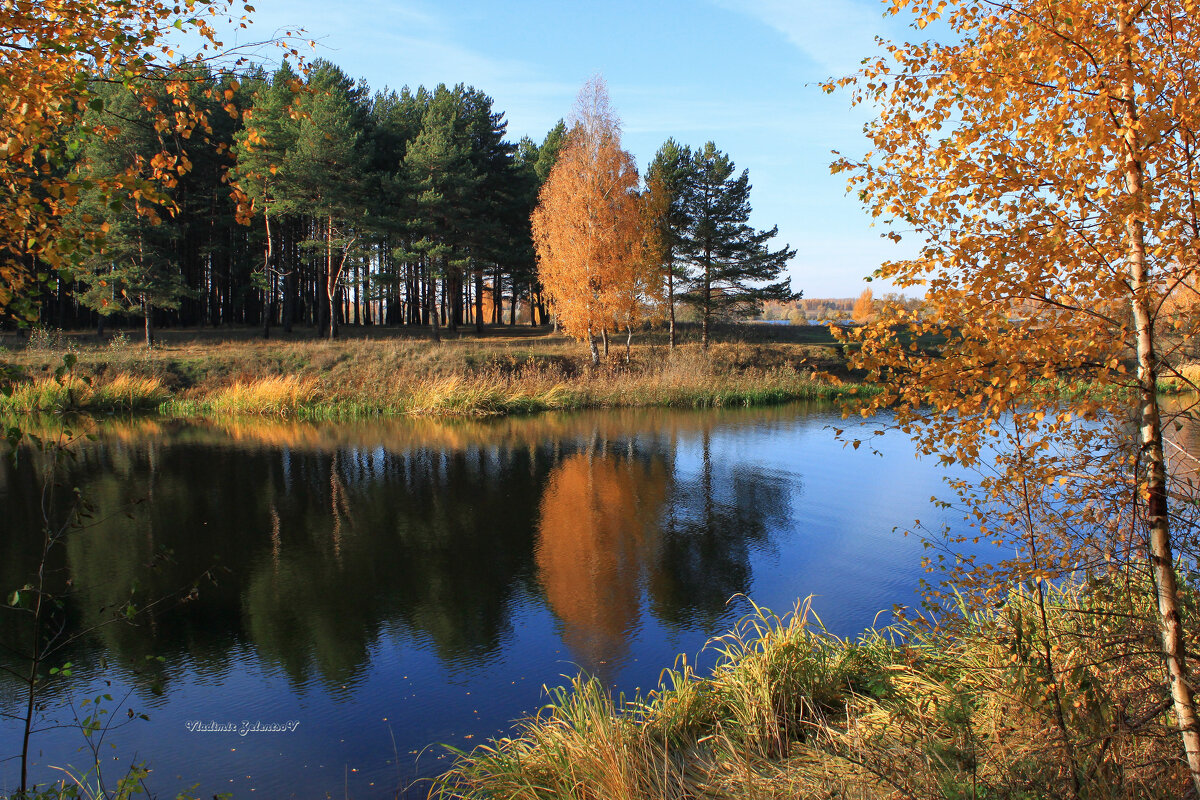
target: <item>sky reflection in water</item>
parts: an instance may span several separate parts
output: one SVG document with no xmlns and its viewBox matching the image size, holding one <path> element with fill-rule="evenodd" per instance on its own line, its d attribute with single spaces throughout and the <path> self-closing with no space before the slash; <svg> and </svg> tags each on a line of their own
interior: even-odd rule
<svg viewBox="0 0 1200 800">
<path fill-rule="evenodd" d="M 847 426 L 829 409 L 796 407 L 714 412 L 624 411 L 489 421 L 392 421 L 361 424 L 135 422 L 102 426 L 79 450 L 69 477 L 96 506 L 95 525 L 74 535 L 54 566 L 71 578 L 76 592 L 65 613 L 71 630 L 102 622 L 107 608 L 134 598 L 144 602 L 196 584 L 197 599 L 161 607 L 142 626 L 105 625 L 65 656 L 79 665 L 75 678 L 52 686 L 53 708 L 104 690 L 150 716 L 112 734 L 125 764 L 133 754 L 155 767 L 149 785 L 162 795 L 194 785 L 201 797 L 219 791 L 289 796 L 392 797 L 395 787 L 446 767 L 448 757 L 433 742 L 473 747 L 545 701 L 543 689 L 584 668 L 624 692 L 652 686 L 679 652 L 711 664 L 702 646 L 750 608 L 744 597 L 781 612 L 809 593 L 828 628 L 854 635 L 895 602 L 913 602 L 922 547 L 892 530 L 918 519 L 938 523 L 928 498 L 942 491 L 941 474 L 931 463 L 915 461 L 907 440 L 882 436 L 884 458 L 837 443 L 829 425 Z M 23 584 L 36 559 L 40 513 L 32 459 L 0 467 L 0 493 L 10 534 L 0 541 L 0 576 L 6 589 Z M 39 734 L 39 765 L 79 762 L 79 733 L 68 730 Z M 292 721 L 300 724 L 291 732 L 203 731 L 205 727 Z M 0 754 L 19 751 L 18 725 L 0 720 Z M 2 617 L 0 636 L 10 646 L 25 634 L 10 616 Z M 0 764 L 0 794 L 15 786 L 17 763 Z M 5 680 L 0 711 L 15 712 L 18 686 Z"/>
</svg>

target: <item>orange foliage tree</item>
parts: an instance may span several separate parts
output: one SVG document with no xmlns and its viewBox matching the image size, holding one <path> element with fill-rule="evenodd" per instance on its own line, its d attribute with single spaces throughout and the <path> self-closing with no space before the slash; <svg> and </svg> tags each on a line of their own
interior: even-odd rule
<svg viewBox="0 0 1200 800">
<path fill-rule="evenodd" d="M 649 270 L 641 221 L 643 216 L 638 190 L 639 176 L 633 157 L 621 148 L 620 121 L 612 109 L 603 79 L 595 76 L 582 89 L 573 112 L 567 140 L 540 193 L 532 221 L 539 276 L 558 323 L 567 334 L 590 344 L 593 364 L 600 363 L 596 336 L 603 336 L 607 350 L 607 331 L 633 328 L 646 297 L 660 291 L 656 277 Z"/>
<path fill-rule="evenodd" d="M 1018 545 L 1017 557 L 983 566 L 961 556 L 953 573 L 960 586 L 994 601 L 1012 586 L 1028 585 L 1040 601 L 1046 581 L 1073 575 L 1101 581 L 1145 575 L 1166 676 L 1147 676 L 1143 698 L 1151 715 L 1173 709 L 1191 782 L 1200 789 L 1200 725 L 1189 677 L 1188 627 L 1183 625 L 1177 550 L 1195 531 L 1168 472 L 1157 382 L 1182 367 L 1180 355 L 1195 336 L 1195 319 L 1163 318 L 1160 300 L 1194 281 L 1200 236 L 1196 134 L 1200 125 L 1200 4 L 1193 0 L 1011 0 L 891 0 L 891 13 L 912 10 L 918 29 L 938 20 L 952 31 L 953 43 L 892 44 L 856 76 L 827 86 L 852 86 L 854 101 L 879 110 L 867 131 L 874 149 L 863 159 L 836 161 L 872 214 L 914 230 L 924 243 L 918 258 L 885 264 L 877 273 L 902 287 L 924 286 L 928 313 L 923 320 L 897 306 L 857 333 L 856 363 L 888 386 L 865 410 L 895 408 L 899 424 L 945 461 L 975 466 L 989 458 L 987 443 L 1008 440 L 991 476 L 969 492 L 981 536 Z M 1071 756 L 1068 733 L 1084 715 L 1083 684 L 1106 679 L 1112 666 L 1064 672 L 1047 646 L 1048 690 L 1065 752 Z M 1095 772 L 1077 764 L 1064 784 L 1064 795 L 1078 795 L 1080 783 Z M 946 341 L 936 353 L 918 345 L 917 336 Z"/>
<path fill-rule="evenodd" d="M 603 673 L 604 663 L 618 663 L 628 650 L 629 637 L 638 623 L 640 587 L 652 565 L 658 531 L 656 521 L 667 496 L 669 475 L 661 461 L 649 466 L 596 452 L 573 453 L 553 468 L 541 501 L 536 555 L 539 577 L 549 605 L 564 626 L 564 639 L 587 670 Z"/>
<path fill-rule="evenodd" d="M 83 188 L 125 193 L 151 214 L 158 187 L 169 183 L 191 167 L 186 157 L 166 149 L 135 171 L 107 178 L 85 177 L 69 169 L 80 139 L 113 134 L 119 119 L 84 112 L 102 110 L 102 101 L 94 91 L 99 83 L 120 83 L 132 91 L 153 115 L 159 137 L 185 139 L 206 123 L 189 89 L 198 68 L 233 55 L 222 49 L 213 23 L 253 9 L 234 0 L 166 2 L 159 0 L 14 0 L 0 4 L 0 259 L 0 316 L 28 318 L 33 310 L 29 294 L 41 271 L 64 268 L 81 248 L 97 243 L 104 231 L 71 232 L 64 222 Z M 196 55 L 185 59 L 175 49 L 183 33 L 200 44 Z"/>
<path fill-rule="evenodd" d="M 864 323 L 870 322 L 875 316 L 876 310 L 872 292 L 868 287 L 859 295 L 854 304 L 852 311 L 852 319 L 857 322 Z"/>
</svg>

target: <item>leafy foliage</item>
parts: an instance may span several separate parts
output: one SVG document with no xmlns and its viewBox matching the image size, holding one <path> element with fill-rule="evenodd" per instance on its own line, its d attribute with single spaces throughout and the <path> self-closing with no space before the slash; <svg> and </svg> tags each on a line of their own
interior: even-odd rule
<svg viewBox="0 0 1200 800">
<path fill-rule="evenodd" d="M 658 282 L 647 269 L 638 190 L 639 175 L 631 155 L 620 147 L 620 121 L 612 110 L 603 80 L 596 77 L 583 87 L 573 114 L 571 131 L 543 188 L 532 220 L 539 274 L 560 325 L 567 334 L 591 343 L 594 364 L 599 362 L 594 338 L 606 330 L 629 327 L 637 320 L 641 302 L 658 290 Z"/>
<path fill-rule="evenodd" d="M 143 108 L 157 137 L 187 138 L 208 124 L 190 89 L 192 69 L 222 55 L 211 20 L 251 7 L 231 2 L 206 3 L 202 12 L 193 0 L 175 3 L 156 0 L 50 0 L 37 3 L 7 3 L 0 10 L 0 87 L 6 99 L 0 111 L 4 158 L 0 163 L 0 315 L 28 320 L 35 313 L 30 290 L 48 269 L 65 268 L 82 248 L 96 244 L 104 230 L 73 231 L 63 224 L 84 191 L 127 192 L 150 204 L 157 199 L 156 187 L 172 185 L 191 166 L 185 157 L 163 146 L 135 168 L 126 167 L 101 176 L 83 174 L 70 169 L 79 147 L 87 142 L 112 138 L 124 128 L 112 115 L 102 120 L 87 113 L 102 111 L 107 100 L 100 88 L 114 84 L 134 94 L 134 103 Z M 198 56 L 180 59 L 171 36 L 182 31 L 195 36 L 202 46 Z"/>
<path fill-rule="evenodd" d="M 1198 125 L 1194 63 L 1200 54 L 1200 30 L 1194 3 L 1069 1 L 1056 4 L 894 1 L 890 11 L 912 10 L 919 29 L 940 18 L 953 41 L 887 45 L 887 55 L 868 62 L 858 76 L 827 86 L 852 85 L 854 101 L 878 108 L 879 118 L 866 127 L 875 149 L 863 159 L 839 159 L 833 169 L 850 172 L 849 186 L 884 223 L 912 230 L 925 242 L 917 259 L 884 264 L 878 274 L 902 287 L 924 285 L 927 314 L 920 319 L 901 307 L 888 307 L 876 322 L 851 335 L 856 364 L 889 388 L 864 409 L 895 408 L 898 424 L 944 461 L 995 470 L 975 489 L 955 487 L 981 538 L 1019 547 L 1016 557 L 988 566 L 946 553 L 952 574 L 971 598 L 992 603 L 1011 585 L 1029 582 L 1038 588 L 1069 575 L 1153 574 L 1157 588 L 1160 650 L 1192 781 L 1200 788 L 1200 725 L 1190 687 L 1177 554 L 1195 539 L 1188 484 L 1168 476 L 1163 413 L 1157 391 L 1160 376 L 1179 375 L 1198 320 L 1164 310 L 1163 299 L 1196 284 L 1196 175 L 1192 162 Z M 1071 750 L 1064 712 L 1057 725 L 1061 747 Z M 1044 659 L 1057 681 L 1065 680 L 1048 650 Z M 921 347 L 920 341 L 944 341 L 938 348 Z"/>
</svg>

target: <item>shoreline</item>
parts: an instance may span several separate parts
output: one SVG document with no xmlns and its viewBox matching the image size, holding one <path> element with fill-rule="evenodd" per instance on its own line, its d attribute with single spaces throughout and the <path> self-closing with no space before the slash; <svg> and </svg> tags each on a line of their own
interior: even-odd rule
<svg viewBox="0 0 1200 800">
<path fill-rule="evenodd" d="M 308 388 L 287 379 L 236 384 L 199 395 L 165 397 L 161 386 L 149 382 L 137 384 L 120 375 L 116 382 L 94 386 L 79 383 L 64 385 L 44 380 L 18 385 L 10 396 L 0 396 L 0 414 L 27 415 L 68 414 L 94 415 L 129 413 L 171 419 L 245 417 L 322 421 L 412 417 L 494 417 L 591 410 L 651 408 L 701 409 L 765 407 L 803 401 L 833 402 L 855 396 L 868 396 L 879 390 L 870 385 L 851 383 L 837 385 L 802 376 L 786 376 L 781 380 L 723 382 L 717 385 L 673 386 L 658 388 L 633 387 L 625 392 L 611 385 L 594 387 L 582 382 L 557 384 L 535 391 L 511 391 L 484 383 L 472 386 L 468 378 L 420 388 L 412 394 L 306 399 Z"/>
<path fill-rule="evenodd" d="M 16 414 L 141 412 L 170 417 L 254 416 L 316 420 L 412 416 L 492 416 L 613 408 L 712 408 L 765 406 L 805 400 L 832 401 L 879 390 L 850 380 L 840 350 L 825 331 L 803 331 L 800 337 L 715 342 L 705 351 L 696 342 L 669 348 L 659 332 L 651 332 L 630 348 L 614 347 L 605 363 L 593 368 L 583 346 L 558 335 L 448 339 L 438 345 L 406 337 L 284 341 L 186 341 L 152 349 L 118 340 L 115 345 L 87 345 L 61 337 L 55 349 L 8 351 L 6 360 L 23 374 L 0 399 L 0 413 Z"/>
<path fill-rule="evenodd" d="M 1133 675 L 1103 673 L 1095 638 L 1106 623 L 1101 618 L 1121 608 L 1153 613 L 1153 591 L 1145 582 L 1067 582 L 1040 598 L 1025 587 L 1013 588 L 1000 603 L 947 608 L 936 626 L 919 617 L 843 639 L 826 631 L 805 600 L 782 617 L 760 607 L 710 644 L 719 658 L 713 669 L 699 672 L 682 657 L 664 669 L 658 685 L 635 697 L 615 696 L 597 680 L 580 674 L 551 692 L 540 711 L 518 722 L 512 734 L 493 739 L 469 751 L 453 749 L 455 765 L 435 782 L 431 798 L 466 800 L 495 798 L 724 797 L 733 800 L 815 796 L 863 800 L 886 797 L 1059 797 L 1075 763 L 1102 764 L 1113 736 L 1144 765 L 1125 775 L 1126 784 L 1161 787 L 1145 797 L 1179 797 L 1188 781 L 1169 740 L 1132 731 L 1109 732 L 1108 716 L 1120 711 L 1115 699 L 1138 685 Z M 1059 691 L 1070 698 L 1070 716 L 1056 718 L 1047 696 L 1040 648 L 1062 640 L 1071 644 Z M 1083 787 L 1089 797 L 1112 785 L 1105 773 L 1093 769 Z M 1075 744 L 1073 751 L 1045 744 L 1064 734 Z M 1153 656 L 1140 656 L 1139 667 L 1151 670 Z M 1132 634 L 1137 623 L 1124 621 L 1120 629 Z M 1028 642 L 1014 649 L 1013 631 Z"/>
</svg>

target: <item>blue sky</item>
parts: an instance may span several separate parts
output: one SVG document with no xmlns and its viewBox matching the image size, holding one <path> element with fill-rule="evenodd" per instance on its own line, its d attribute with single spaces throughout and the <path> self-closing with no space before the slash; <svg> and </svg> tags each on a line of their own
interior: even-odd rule
<svg viewBox="0 0 1200 800">
<path fill-rule="evenodd" d="M 696 147 L 711 139 L 742 168 L 750 169 L 755 226 L 779 225 L 780 239 L 798 250 L 791 268 L 793 286 L 809 297 L 853 296 L 867 286 L 862 282 L 883 260 L 911 255 L 913 246 L 883 241 L 856 199 L 845 194 L 845 178 L 829 175 L 830 150 L 859 155 L 867 148 L 861 129 L 867 113 L 850 109 L 847 94 L 824 95 L 817 84 L 824 78 L 853 71 L 862 58 L 876 54 L 875 35 L 898 40 L 913 34 L 899 18 L 884 18 L 884 5 L 876 0 L 607 0 L 603 2 L 448 0 L 366 0 L 343 4 L 314 0 L 258 0 L 250 32 L 239 32 L 243 40 L 267 38 L 280 29 L 300 27 L 318 43 L 313 55 L 329 59 L 373 88 L 466 83 L 487 92 L 507 118 L 512 141 L 526 134 L 539 141 L 558 119 L 567 115 L 582 83 L 597 71 L 606 78 L 613 105 L 623 119 L 626 145 L 642 168 L 668 136 Z M 226 35 L 225 45 L 237 44 L 237 37 Z"/>
</svg>

